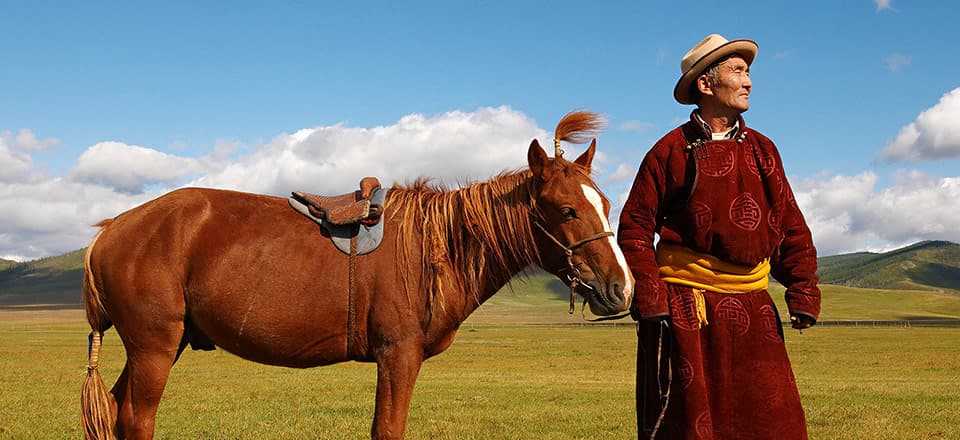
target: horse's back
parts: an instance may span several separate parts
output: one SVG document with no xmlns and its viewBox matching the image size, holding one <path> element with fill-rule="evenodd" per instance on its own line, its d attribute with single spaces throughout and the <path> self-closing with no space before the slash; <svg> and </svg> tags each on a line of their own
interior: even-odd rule
<svg viewBox="0 0 960 440">
<path fill-rule="evenodd" d="M 265 363 L 300 366 L 339 360 L 339 348 L 325 349 L 328 340 L 342 337 L 346 312 L 346 295 L 341 294 L 348 281 L 348 259 L 322 235 L 319 226 L 294 211 L 283 198 L 221 190 L 191 188 L 174 191 L 122 214 L 105 228 L 95 244 L 92 259 L 104 288 L 110 315 L 125 314 L 119 319 L 138 320 L 159 315 L 168 320 L 178 320 L 198 335 L 241 356 Z M 290 353 L 302 349 L 305 344 L 318 346 L 315 351 L 291 358 Z"/>
<path fill-rule="evenodd" d="M 134 267 L 148 265 L 163 266 L 165 271 L 181 272 L 189 253 L 193 251 L 201 234 L 209 234 L 213 229 L 226 233 L 226 228 L 215 225 L 256 221 L 255 213 L 259 211 L 274 217 L 280 215 L 283 199 L 233 191 L 199 188 L 186 188 L 173 191 L 129 210 L 108 221 L 101 222 L 102 228 L 92 250 L 92 263 L 104 271 L 109 265 L 114 273 L 117 266 Z"/>
</svg>

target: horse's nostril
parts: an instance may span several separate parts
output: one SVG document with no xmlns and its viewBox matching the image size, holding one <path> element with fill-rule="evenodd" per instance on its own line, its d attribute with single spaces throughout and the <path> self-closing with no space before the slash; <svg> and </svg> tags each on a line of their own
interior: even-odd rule
<svg viewBox="0 0 960 440">
<path fill-rule="evenodd" d="M 613 283 L 613 294 L 615 298 L 616 298 L 618 303 L 623 303 L 625 300 L 624 292 L 623 291 L 617 283 Z"/>
</svg>

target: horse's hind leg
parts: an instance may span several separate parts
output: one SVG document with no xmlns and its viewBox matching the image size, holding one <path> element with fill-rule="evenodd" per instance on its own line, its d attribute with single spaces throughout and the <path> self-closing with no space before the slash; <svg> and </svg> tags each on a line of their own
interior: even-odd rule
<svg viewBox="0 0 960 440">
<path fill-rule="evenodd" d="M 125 338 L 124 343 L 127 354 L 126 365 L 112 391 L 118 403 L 118 415 L 117 430 L 120 438 L 133 439 L 149 439 L 153 437 L 156 413 L 170 370 L 186 345 L 183 336 L 183 326 L 181 322 L 168 324 L 162 328 L 152 328 L 148 331 L 142 329 L 143 335 Z"/>
</svg>

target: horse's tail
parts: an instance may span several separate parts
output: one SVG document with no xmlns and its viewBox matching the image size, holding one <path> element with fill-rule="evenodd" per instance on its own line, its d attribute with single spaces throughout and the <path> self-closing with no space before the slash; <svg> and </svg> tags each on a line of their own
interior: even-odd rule
<svg viewBox="0 0 960 440">
<path fill-rule="evenodd" d="M 107 390 L 99 371 L 99 357 L 103 332 L 110 327 L 111 323 L 102 302 L 102 294 L 98 289 L 91 265 L 91 258 L 93 247 L 104 228 L 111 223 L 112 218 L 96 224 L 101 228 L 86 250 L 84 264 L 84 275 L 82 289 L 82 298 L 88 321 L 92 329 L 88 342 L 88 360 L 87 375 L 81 393 L 81 420 L 85 439 L 115 439 L 116 413 L 116 401 Z"/>
</svg>

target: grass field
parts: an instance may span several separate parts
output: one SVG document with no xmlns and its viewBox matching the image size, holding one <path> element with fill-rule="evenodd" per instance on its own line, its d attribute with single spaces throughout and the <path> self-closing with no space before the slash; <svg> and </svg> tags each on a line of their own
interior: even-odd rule
<svg viewBox="0 0 960 440">
<path fill-rule="evenodd" d="M 520 304 L 485 307 L 465 325 L 450 350 L 424 363 L 414 396 L 407 434 L 412 439 L 636 439 L 632 396 L 635 342 L 633 326 L 520 325 L 506 323 L 501 311 L 521 309 L 525 300 L 506 296 L 501 300 Z M 960 328 L 823 328 L 800 333 L 788 331 L 787 342 L 807 414 L 812 439 L 958 439 L 960 430 Z M 160 408 L 157 433 L 160 439 L 367 439 L 373 411 L 375 365 L 352 363 L 302 370 L 256 365 L 219 350 L 212 352 L 187 352 L 174 369 Z M 79 310 L 0 311 L 0 439 L 71 439 L 79 437 L 79 389 L 85 373 L 87 328 Z M 123 350 L 115 331 L 108 331 L 100 364 L 107 382 L 111 385 L 123 364 Z M 550 311 L 566 321 L 563 302 Z"/>
</svg>

